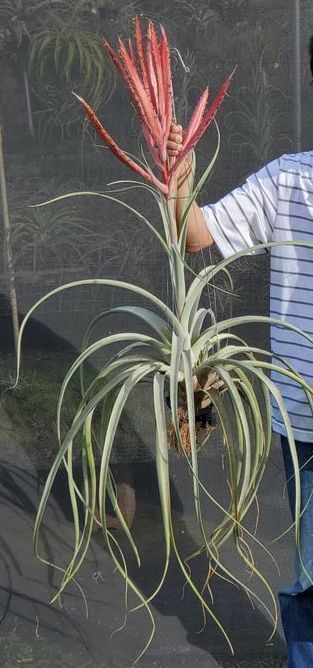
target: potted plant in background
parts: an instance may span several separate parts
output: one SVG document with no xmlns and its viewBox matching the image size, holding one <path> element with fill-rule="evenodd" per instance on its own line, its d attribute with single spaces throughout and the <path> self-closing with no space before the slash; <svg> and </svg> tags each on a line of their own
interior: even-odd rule
<svg viewBox="0 0 313 668">
<path fill-rule="evenodd" d="M 191 153 L 215 117 L 231 83 L 232 74 L 223 83 L 214 100 L 208 106 L 209 90 L 204 90 L 195 108 L 184 134 L 183 149 L 177 159 L 168 160 L 166 149 L 173 116 L 173 92 L 169 44 L 163 27 L 159 32 L 150 20 L 145 39 L 139 20 L 134 19 L 135 40 L 126 45 L 120 38 L 117 52 L 105 41 L 104 46 L 127 87 L 149 150 L 150 163 L 143 152 L 142 160 L 136 160 L 120 147 L 103 126 L 87 101 L 76 95 L 99 136 L 116 157 L 144 180 L 118 181 L 103 192 L 71 192 L 49 202 L 58 201 L 68 198 L 93 196 L 117 202 L 145 224 L 161 245 L 169 263 L 173 297 L 172 307 L 144 288 L 133 284 L 107 278 L 96 278 L 72 282 L 57 288 L 44 296 L 32 307 L 21 325 L 17 356 L 17 383 L 19 373 L 23 332 L 34 310 L 53 295 L 80 286 L 111 286 L 129 291 L 142 298 L 144 306 L 119 306 L 100 314 L 92 321 L 84 338 L 82 352 L 67 372 L 61 388 L 57 412 L 59 450 L 48 476 L 39 506 L 34 532 L 35 553 L 45 563 L 50 563 L 39 554 L 38 539 L 47 502 L 58 469 L 64 462 L 67 472 L 75 534 L 72 559 L 63 573 L 59 589 L 53 600 L 59 598 L 69 582 L 74 579 L 87 553 L 95 521 L 101 526 L 104 542 L 116 567 L 138 600 L 135 610 L 144 607 L 150 616 L 152 631 L 142 655 L 154 635 L 154 622 L 150 604 L 159 592 L 166 578 L 171 552 L 175 555 L 184 577 L 206 613 L 215 620 L 232 651 L 231 640 L 207 600 L 204 591 L 195 584 L 190 568 L 178 548 L 173 525 L 170 488 L 170 470 L 166 400 L 168 394 L 172 421 L 171 436 L 190 473 L 195 512 L 201 543 L 198 552 L 207 555 L 207 570 L 204 574 L 205 587 L 214 573 L 230 580 L 262 604 L 276 628 L 277 616 L 275 599 L 269 584 L 256 567 L 247 540 L 259 542 L 242 523 L 256 497 L 267 462 L 271 441 L 271 394 L 279 405 L 288 436 L 295 469 L 296 495 L 296 539 L 299 532 L 300 500 L 299 475 L 295 445 L 288 416 L 279 392 L 266 373 L 269 369 L 276 369 L 302 386 L 312 406 L 313 390 L 286 361 L 273 359 L 268 351 L 249 346 L 233 329 L 249 322 L 268 323 L 274 320 L 262 316 L 235 317 L 217 323 L 211 310 L 202 307 L 200 301 L 204 289 L 221 272 L 229 276 L 227 266 L 243 252 L 214 266 L 209 266 L 193 276 L 188 291 L 186 285 L 186 273 L 189 269 L 185 256 L 188 212 L 211 171 L 218 155 L 219 143 L 211 162 L 195 187 L 191 183 L 181 228 L 177 230 L 175 215 L 175 175 L 182 160 Z M 147 380 L 152 381 L 156 440 L 155 453 L 158 484 L 163 521 L 165 553 L 164 566 L 159 585 L 146 598 L 129 576 L 125 559 L 117 538 L 107 527 L 107 498 L 111 500 L 122 529 L 140 565 L 140 556 L 129 527 L 119 506 L 110 466 L 113 442 L 122 412 L 134 387 Z M 214 407 L 221 430 L 227 456 L 230 493 L 227 507 L 222 506 L 203 483 L 198 454 L 197 411 L 209 404 Z M 250 582 L 246 583 L 231 572 L 220 556 L 220 548 L 231 537 L 248 571 L 260 578 L 271 598 L 272 609 L 254 592 Z M 120 198 L 120 193 L 133 188 L 147 191 L 158 205 L 163 225 L 163 235 L 138 211 Z M 71 426 L 63 437 L 61 426 L 63 399 L 72 377 L 78 372 L 81 378 L 81 399 Z M 105 335 L 105 319 L 110 312 L 136 316 L 151 331 L 147 334 L 135 331 Z M 104 353 L 113 346 L 115 351 L 86 384 L 83 365 L 96 353 Z M 208 535 L 203 512 L 203 501 L 208 498 L 219 510 L 223 519 Z M 82 451 L 83 487 L 79 487 L 73 473 L 73 451 L 78 448 Z M 104 329 L 101 337 L 93 341 L 93 333 L 99 325 Z M 100 457 L 99 473 L 95 461 L 96 451 Z M 297 329 L 280 321 L 280 326 Z M 303 333 L 304 337 L 312 343 L 312 337 Z M 80 506 L 83 510 L 82 521 L 79 515 Z"/>
</svg>

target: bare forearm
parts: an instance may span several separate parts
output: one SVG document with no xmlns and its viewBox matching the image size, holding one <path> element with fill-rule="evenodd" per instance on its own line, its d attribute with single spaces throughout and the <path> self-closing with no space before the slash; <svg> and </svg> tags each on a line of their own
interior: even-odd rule
<svg viewBox="0 0 313 668">
<path fill-rule="evenodd" d="M 184 214 L 190 195 L 193 190 L 195 163 L 194 154 L 190 153 L 183 161 L 175 177 L 175 183 L 173 183 L 173 194 L 176 199 L 173 201 L 178 235 L 183 224 Z M 213 244 L 213 239 L 206 224 L 203 213 L 195 201 L 190 208 L 188 215 L 186 250 L 196 252 Z M 167 145 L 167 149 L 169 158 L 178 156 L 183 144 L 183 137 L 182 126 L 172 123 Z"/>
<path fill-rule="evenodd" d="M 206 224 L 203 213 L 197 203 L 193 202 L 188 214 L 186 250 L 190 252 L 196 252 L 213 244 L 214 242 Z M 193 189 L 194 175 L 194 162 L 190 155 L 185 161 L 177 178 L 177 189 L 176 212 L 176 216 L 178 231 L 180 230 L 182 223 L 185 209 L 188 202 L 188 198 Z"/>
</svg>

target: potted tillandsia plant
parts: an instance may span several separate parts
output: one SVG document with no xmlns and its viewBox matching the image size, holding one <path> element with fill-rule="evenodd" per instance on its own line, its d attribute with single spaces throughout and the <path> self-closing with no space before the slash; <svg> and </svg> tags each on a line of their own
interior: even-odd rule
<svg viewBox="0 0 313 668">
<path fill-rule="evenodd" d="M 152 306 L 112 308 L 108 313 L 131 313 L 151 329 L 152 335 L 134 331 L 105 335 L 93 342 L 92 335 L 96 325 L 104 322 L 108 312 L 99 314 L 91 323 L 85 336 L 82 352 L 67 372 L 61 388 L 57 411 L 59 449 L 45 484 L 37 515 L 34 532 L 35 552 L 42 561 L 49 563 L 39 552 L 38 539 L 47 503 L 55 477 L 62 462 L 66 466 L 75 533 L 73 556 L 63 574 L 59 589 L 53 600 L 59 598 L 69 582 L 74 579 L 87 552 L 95 521 L 101 527 L 105 544 L 117 569 L 139 601 L 134 610 L 145 608 L 151 619 L 152 630 L 144 652 L 153 637 L 154 621 L 150 606 L 166 579 L 170 557 L 173 553 L 186 580 L 205 612 L 216 622 L 232 651 L 231 641 L 203 592 L 214 574 L 231 581 L 262 604 L 276 628 L 277 616 L 275 598 L 268 583 L 255 564 L 245 537 L 260 543 L 242 523 L 255 499 L 267 462 L 271 441 L 271 394 L 279 406 L 288 436 L 295 469 L 296 496 L 295 521 L 297 540 L 299 535 L 300 487 L 295 446 L 289 419 L 281 395 L 266 373 L 270 369 L 275 369 L 301 384 L 312 406 L 313 390 L 288 363 L 271 357 L 270 352 L 250 346 L 233 331 L 236 326 L 252 322 L 269 323 L 271 318 L 258 316 L 230 318 L 221 322 L 215 320 L 212 312 L 200 306 L 203 289 L 221 272 L 229 276 L 227 266 L 245 251 L 195 274 L 187 291 L 185 250 L 189 209 L 212 169 L 218 154 L 218 148 L 205 172 L 186 200 L 181 228 L 177 230 L 175 215 L 175 175 L 182 160 L 189 155 L 214 119 L 231 83 L 232 74 L 223 83 L 212 103 L 208 107 L 208 88 L 202 93 L 185 131 L 182 150 L 177 158 L 168 159 L 166 148 L 173 116 L 173 93 L 169 45 L 164 28 L 159 31 L 150 21 L 144 37 L 140 21 L 134 19 L 135 39 L 127 45 L 120 39 L 117 53 L 106 41 L 104 46 L 125 83 L 138 117 L 157 175 L 147 161 L 138 161 L 121 149 L 83 98 L 77 96 L 97 133 L 114 155 L 144 180 L 121 181 L 106 191 L 68 193 L 49 202 L 77 196 L 94 196 L 117 202 L 146 224 L 160 244 L 169 262 L 174 304 L 172 308 L 152 293 L 134 284 L 107 278 L 98 278 L 72 282 L 57 288 L 40 299 L 27 314 L 21 326 L 17 356 L 17 381 L 20 365 L 22 335 L 29 318 L 38 306 L 55 294 L 80 286 L 112 286 L 135 293 Z M 129 575 L 122 550 L 107 524 L 107 499 L 112 502 L 121 527 L 140 565 L 140 556 L 131 531 L 119 506 L 110 466 L 112 447 L 121 415 L 134 388 L 148 378 L 152 380 L 155 421 L 155 450 L 157 477 L 163 521 L 165 554 L 163 571 L 155 591 L 145 597 Z M 187 561 L 180 553 L 174 533 L 170 488 L 169 441 L 175 444 L 190 473 L 196 518 L 201 538 L 198 553 L 207 556 L 205 587 L 200 589 L 194 581 Z M 230 495 L 228 507 L 223 507 L 203 483 L 198 453 L 198 416 L 210 406 L 214 407 L 227 452 Z M 250 572 L 261 579 L 271 599 L 271 604 L 263 603 L 249 582 L 242 582 L 222 561 L 219 550 L 229 538 L 233 538 L 237 551 Z M 129 188 L 145 189 L 157 202 L 163 224 L 163 235 L 138 211 L 118 197 L 117 193 Z M 71 380 L 79 372 L 81 376 L 82 395 L 73 422 L 66 435 L 61 437 L 61 421 L 63 398 Z M 94 353 L 109 350 L 114 345 L 114 352 L 87 384 L 84 377 L 84 366 Z M 217 506 L 222 515 L 220 523 L 209 534 L 205 524 L 203 504 L 206 497 Z M 78 447 L 82 452 L 83 489 L 79 488 L 73 475 L 73 453 Z M 168 402 L 172 422 L 168 430 L 166 407 Z M 100 467 L 98 472 L 95 462 L 95 451 L 99 451 Z M 79 519 L 79 506 L 83 507 L 83 520 Z M 279 320 L 280 326 L 297 329 Z M 100 425 L 96 417 L 100 407 L 101 413 Z"/>
</svg>

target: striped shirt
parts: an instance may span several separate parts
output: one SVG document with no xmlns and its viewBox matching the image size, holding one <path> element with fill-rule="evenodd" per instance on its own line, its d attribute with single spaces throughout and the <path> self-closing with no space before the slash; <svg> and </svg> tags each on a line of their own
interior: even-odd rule
<svg viewBox="0 0 313 668">
<path fill-rule="evenodd" d="M 285 155 L 270 163 L 248 178 L 244 184 L 213 205 L 203 206 L 203 211 L 210 233 L 224 257 L 258 244 L 274 241 L 313 241 L 313 151 L 290 155 Z M 313 248 L 302 246 L 282 245 L 271 248 L 271 286 L 270 313 L 273 318 L 288 322 L 313 336 Z M 313 387 L 313 344 L 298 334 L 281 326 L 271 326 L 271 348 L 273 355 L 277 354 L 296 369 L 309 385 Z M 290 418 L 295 439 L 306 442 L 313 442 L 313 420 L 312 411 L 302 387 L 278 372 L 272 372 L 272 378 L 280 391 Z M 273 431 L 286 434 L 281 414 L 275 401 L 273 401 Z"/>
</svg>

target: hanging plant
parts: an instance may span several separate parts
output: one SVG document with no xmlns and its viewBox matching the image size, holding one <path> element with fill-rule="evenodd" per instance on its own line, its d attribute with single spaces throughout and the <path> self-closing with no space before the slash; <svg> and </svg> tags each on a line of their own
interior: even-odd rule
<svg viewBox="0 0 313 668">
<path fill-rule="evenodd" d="M 155 626 L 150 604 L 160 591 L 167 575 L 170 557 L 173 553 L 186 580 L 205 613 L 214 620 L 233 652 L 231 640 L 204 594 L 211 577 L 216 574 L 233 582 L 261 605 L 272 621 L 274 633 L 277 622 L 276 602 L 270 586 L 255 564 L 246 540 L 260 544 L 242 523 L 255 500 L 266 465 L 271 443 L 271 394 L 279 406 L 288 437 L 295 470 L 296 502 L 295 507 L 296 541 L 299 537 L 300 495 L 299 475 L 295 445 L 289 418 L 279 391 L 266 373 L 273 368 L 301 385 L 312 407 L 313 390 L 287 362 L 271 357 L 270 352 L 250 346 L 233 331 L 240 324 L 272 322 L 299 332 L 293 325 L 260 316 L 236 317 L 216 322 L 213 313 L 199 305 L 203 291 L 221 273 L 229 278 L 227 267 L 235 259 L 245 255 L 245 251 L 197 273 L 187 291 L 185 276 L 188 266 L 185 259 L 188 212 L 211 171 L 218 156 L 219 144 L 209 165 L 186 201 L 182 224 L 178 232 L 175 217 L 175 175 L 184 158 L 191 153 L 207 129 L 213 122 L 231 83 L 232 75 L 227 78 L 210 104 L 208 88 L 202 93 L 184 133 L 183 146 L 178 158 L 167 159 L 167 145 L 173 114 L 173 93 L 169 46 L 164 28 L 159 35 L 153 23 L 149 22 L 145 40 L 140 23 L 135 19 L 135 40 L 125 44 L 120 38 L 117 52 L 105 41 L 104 47 L 122 78 L 137 114 L 150 155 L 150 160 L 139 161 L 129 155 L 109 133 L 86 100 L 76 95 L 100 138 L 117 158 L 143 180 L 120 181 L 103 192 L 77 192 L 58 197 L 49 203 L 75 197 L 97 197 L 117 203 L 146 225 L 162 247 L 169 263 L 174 300 L 172 308 L 152 293 L 139 286 L 119 280 L 97 278 L 69 283 L 50 292 L 34 305 L 22 323 L 17 358 L 18 379 L 23 331 L 36 308 L 56 294 L 83 286 L 109 286 L 132 292 L 151 306 L 118 306 L 98 315 L 91 323 L 85 336 L 82 351 L 66 374 L 61 388 L 57 411 L 59 450 L 48 476 L 39 506 L 34 532 L 35 553 L 45 563 L 51 563 L 39 551 L 39 535 L 52 486 L 61 464 L 66 465 L 75 533 L 72 559 L 63 572 L 63 577 L 53 601 L 60 598 L 68 583 L 75 578 L 88 550 L 95 521 L 101 527 L 104 543 L 117 569 L 139 601 L 134 611 L 144 607 L 151 620 L 151 634 L 140 657 L 151 642 Z M 110 469 L 112 447 L 121 415 L 134 388 L 148 378 L 152 382 L 155 419 L 155 452 L 157 476 L 164 528 L 164 564 L 158 587 L 146 598 L 129 575 L 124 555 L 116 537 L 107 527 L 107 499 L 111 500 L 122 529 L 140 565 L 140 556 L 130 529 L 120 509 Z M 176 447 L 190 474 L 195 513 L 201 544 L 197 553 L 207 556 L 207 570 L 204 574 L 204 589 L 198 587 L 177 545 L 174 528 L 170 486 L 169 440 Z M 201 412 L 213 408 L 224 442 L 228 460 L 229 501 L 223 506 L 202 481 L 198 436 Z M 263 602 L 251 584 L 240 580 L 223 561 L 219 550 L 230 537 L 250 573 L 259 577 L 269 595 L 271 604 Z M 163 234 L 159 233 L 144 215 L 118 197 L 120 193 L 132 188 L 145 189 L 157 202 L 163 225 Z M 77 372 L 81 375 L 82 396 L 70 429 L 63 436 L 61 424 L 63 400 L 72 378 Z M 144 335 L 135 330 L 106 335 L 105 320 L 108 314 L 133 315 L 152 332 Z M 84 365 L 96 353 L 106 353 L 114 345 L 114 352 L 87 385 L 84 379 Z M 221 512 L 221 520 L 210 534 L 206 528 L 203 504 L 208 499 Z M 78 487 L 73 474 L 73 453 L 78 447 L 82 452 L 83 489 Z M 101 325 L 104 334 L 94 342 L 93 333 Z M 99 473 L 94 463 L 97 450 L 101 460 Z M 170 407 L 172 425 L 167 424 L 166 404 Z M 203 424 L 209 438 L 212 425 Z M 79 520 L 80 505 L 83 509 L 83 521 Z M 312 342 L 313 337 L 303 333 L 303 337 Z M 95 419 L 100 408 L 102 421 Z"/>
<path fill-rule="evenodd" d="M 29 84 L 29 80 L 27 67 L 28 53 L 29 46 L 32 40 L 32 36 L 36 29 L 39 20 L 43 21 L 43 16 L 56 7 L 59 11 L 63 0 L 2 0 L 0 8 L 0 46 L 9 62 L 17 66 L 17 70 L 20 76 L 22 76 L 25 95 L 28 127 L 30 134 L 34 137 L 34 125 L 31 95 L 31 87 Z"/>
<path fill-rule="evenodd" d="M 69 89 L 79 86 L 91 100 L 96 109 L 101 103 L 107 103 L 114 93 L 116 80 L 115 73 L 108 60 L 103 57 L 102 38 L 94 31 L 92 5 L 88 0 L 81 0 L 77 2 L 69 2 L 54 11 L 53 5 L 46 17 L 42 19 L 37 30 L 32 36 L 29 51 L 28 69 L 33 81 L 41 108 L 37 113 L 39 120 L 39 130 L 41 136 L 53 135 L 56 131 L 60 133 L 62 138 L 78 123 L 77 105 L 72 102 Z"/>
</svg>

